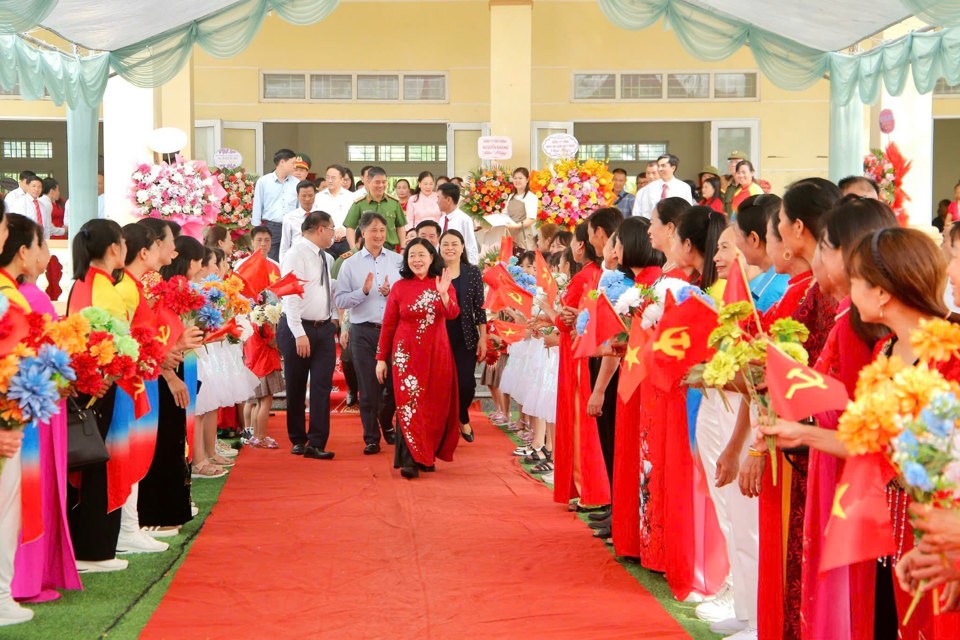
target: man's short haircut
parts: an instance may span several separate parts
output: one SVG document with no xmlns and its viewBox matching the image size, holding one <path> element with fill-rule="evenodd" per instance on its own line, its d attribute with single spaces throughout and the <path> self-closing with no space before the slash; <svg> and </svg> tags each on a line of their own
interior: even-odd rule
<svg viewBox="0 0 960 640">
<path fill-rule="evenodd" d="M 367 172 L 367 179 L 371 181 L 374 177 L 381 176 L 387 177 L 386 171 L 382 167 L 376 166 L 371 166 Z"/>
<path fill-rule="evenodd" d="M 361 178 L 367 177 L 367 175 L 370 170 L 374 166 L 370 165 L 365 165 L 360 169 L 360 174 Z"/>
<path fill-rule="evenodd" d="M 603 207 L 593 212 L 587 220 L 590 226 L 596 229 L 603 229 L 609 238 L 616 231 L 620 224 L 624 219 L 622 212 L 616 207 Z"/>
<path fill-rule="evenodd" d="M 304 233 L 315 230 L 323 225 L 329 226 L 333 221 L 332 216 L 328 213 L 321 211 L 313 211 L 306 216 L 301 226 L 301 231 Z"/>
<path fill-rule="evenodd" d="M 459 186 L 455 183 L 451 182 L 447 182 L 439 186 L 437 190 L 445 196 L 451 198 L 454 203 L 458 203 L 460 199 L 461 191 Z"/>
<path fill-rule="evenodd" d="M 675 168 L 677 168 L 679 164 L 679 159 L 676 155 L 670 154 L 663 154 L 657 158 L 658 164 L 660 160 L 667 160 L 669 164 Z"/>
<path fill-rule="evenodd" d="M 34 174 L 25 178 L 24 179 L 28 185 L 34 182 L 41 182 L 42 184 L 43 179 L 38 176 Z"/>
<path fill-rule="evenodd" d="M 430 220 L 425 220 L 421 222 L 416 226 L 417 232 L 425 228 L 432 228 L 436 230 L 438 236 L 442 233 L 442 229 L 440 225 L 436 221 Z"/>
<path fill-rule="evenodd" d="M 325 171 L 329 171 L 331 169 L 335 169 L 339 173 L 341 177 L 345 175 L 346 169 L 342 166 L 338 164 L 332 164 L 327 166 Z"/>
<path fill-rule="evenodd" d="M 47 177 L 42 180 L 42 195 L 46 195 L 52 190 L 58 187 L 59 185 L 58 181 L 51 177 Z"/>
<path fill-rule="evenodd" d="M 612 172 L 612 174 L 616 175 L 617 174 L 623 175 L 625 178 L 628 175 L 625 169 L 621 168 L 617 167 L 619 168 L 615 168 Z"/>
<path fill-rule="evenodd" d="M 250 238 L 253 239 L 258 235 L 264 233 L 272 238 L 272 232 L 268 227 L 264 225 L 259 225 L 261 226 L 256 226 L 251 229 Z"/>
<path fill-rule="evenodd" d="M 19 181 L 23 181 L 32 176 L 36 176 L 36 173 L 30 170 L 24 170 L 19 173 Z M 97 175 L 103 175 L 101 172 Z"/>
<path fill-rule="evenodd" d="M 282 148 L 275 152 L 273 159 L 275 166 L 279 165 L 280 162 L 291 159 L 296 157 L 295 152 L 291 150 L 286 148 Z"/>
<path fill-rule="evenodd" d="M 315 183 L 309 180 L 302 180 L 296 185 L 296 190 L 298 194 L 303 189 L 308 188 L 312 188 L 316 191 L 317 187 L 316 187 Z"/>
<path fill-rule="evenodd" d="M 865 176 L 852 175 L 841 179 L 838 183 L 838 188 L 843 192 L 850 186 L 858 184 L 868 185 L 876 194 L 879 198 L 880 192 L 879 187 L 875 181 Z"/>
<path fill-rule="evenodd" d="M 358 229 L 361 234 L 371 224 L 376 221 L 381 222 L 386 228 L 388 225 L 387 219 L 379 213 L 375 211 L 368 211 L 361 214 Z"/>
</svg>

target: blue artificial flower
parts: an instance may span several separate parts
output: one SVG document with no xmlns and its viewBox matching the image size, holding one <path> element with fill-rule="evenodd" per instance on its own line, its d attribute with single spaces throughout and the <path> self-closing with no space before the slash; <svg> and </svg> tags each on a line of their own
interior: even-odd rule
<svg viewBox="0 0 960 640">
<path fill-rule="evenodd" d="M 517 256 L 511 256 L 509 260 L 509 266 L 514 266 L 518 264 L 518 260 Z"/>
<path fill-rule="evenodd" d="M 909 461 L 904 464 L 902 468 L 904 475 L 904 479 L 908 485 L 925 491 L 929 491 L 933 489 L 933 484 L 925 468 L 917 462 Z"/>
<path fill-rule="evenodd" d="M 202 307 L 197 313 L 198 322 L 208 330 L 216 330 L 220 328 L 224 321 L 222 312 L 218 309 L 208 304 Z"/>
<path fill-rule="evenodd" d="M 605 294 L 611 303 L 615 304 L 624 292 L 625 292 L 635 284 L 619 271 L 606 272 L 602 277 L 598 285 L 598 289 L 603 290 Z"/>
<path fill-rule="evenodd" d="M 43 345 L 38 354 L 38 358 L 43 364 L 48 369 L 54 374 L 57 374 L 66 380 L 73 381 L 77 378 L 74 370 L 70 364 L 70 357 L 65 351 L 52 345 Z"/>
<path fill-rule="evenodd" d="M 0 319 L 6 314 L 9 307 L 9 301 L 6 295 L 0 293 Z"/>
<path fill-rule="evenodd" d="M 219 276 L 215 274 L 211 274 L 204 278 L 202 282 L 215 282 L 220 280 Z"/>
<path fill-rule="evenodd" d="M 919 441 L 913 432 L 908 429 L 904 429 L 895 440 L 896 449 L 906 453 L 909 455 L 915 455 L 919 447 Z"/>
<path fill-rule="evenodd" d="M 921 410 L 920 419 L 923 422 L 930 434 L 938 438 L 943 438 L 949 436 L 953 431 L 955 422 L 951 419 L 941 417 L 941 414 L 933 410 L 931 405 Z"/>
<path fill-rule="evenodd" d="M 928 408 L 937 416 L 944 419 L 951 419 L 955 420 L 960 418 L 960 405 L 955 394 L 951 392 L 941 392 L 934 395 L 931 399 Z"/>
<path fill-rule="evenodd" d="M 10 379 L 7 398 L 17 401 L 27 421 L 46 421 L 59 412 L 59 404 L 60 396 L 50 370 L 37 357 L 29 357 L 21 361 L 19 371 Z"/>
<path fill-rule="evenodd" d="M 716 305 L 715 301 L 698 287 L 692 285 L 688 285 L 679 289 L 675 297 L 677 304 L 681 304 L 685 302 L 689 299 L 694 296 L 698 297 L 712 308 L 716 310 Z"/>
<path fill-rule="evenodd" d="M 211 288 L 206 290 L 206 296 L 209 301 L 214 303 L 218 302 L 223 299 L 224 295 L 225 295 L 223 291 L 217 288 Z"/>
<path fill-rule="evenodd" d="M 576 330 L 579 335 L 583 335 L 585 331 L 590 318 L 588 310 L 584 309 L 578 315 L 576 321 Z"/>
</svg>

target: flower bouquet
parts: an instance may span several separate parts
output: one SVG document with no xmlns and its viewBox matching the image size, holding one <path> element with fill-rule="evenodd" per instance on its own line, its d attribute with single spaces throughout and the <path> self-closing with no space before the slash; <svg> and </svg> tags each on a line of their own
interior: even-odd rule
<svg viewBox="0 0 960 640">
<path fill-rule="evenodd" d="M 490 226 L 484 216 L 502 212 L 510 196 L 515 192 L 510 177 L 510 171 L 497 167 L 489 169 L 475 169 L 469 173 L 463 187 L 463 196 L 461 200 L 460 209 L 476 221 L 486 226 Z"/>
<path fill-rule="evenodd" d="M 605 163 L 594 160 L 580 161 L 573 159 L 557 160 L 552 166 L 534 173 L 530 181 L 530 190 L 539 196 L 539 205 L 538 219 L 540 224 L 553 223 L 565 229 L 572 231 L 580 221 L 586 218 L 597 208 L 609 206 L 614 200 L 612 175 Z"/>
<path fill-rule="evenodd" d="M 229 229 L 234 240 L 238 239 L 249 230 L 251 223 L 254 192 L 257 176 L 251 174 L 241 167 L 236 168 L 216 168 L 213 174 L 225 193 L 220 204 L 220 209 L 215 222 Z"/>
<path fill-rule="evenodd" d="M 907 225 L 907 217 L 904 207 L 905 201 L 909 201 L 910 197 L 902 188 L 903 179 L 910 169 L 912 162 L 905 159 L 895 143 L 891 142 L 883 149 L 873 149 L 864 157 L 863 166 L 865 176 L 871 178 L 878 186 L 883 198 L 895 212 L 902 226 Z"/>
<path fill-rule="evenodd" d="M 183 232 L 196 238 L 201 236 L 205 227 L 217 221 L 226 192 L 217 177 L 212 174 L 204 162 L 194 160 L 169 164 L 165 162 L 158 164 L 140 164 L 132 174 L 131 199 L 134 206 L 133 215 L 143 218 L 152 217 L 174 221 L 181 225 Z"/>
</svg>

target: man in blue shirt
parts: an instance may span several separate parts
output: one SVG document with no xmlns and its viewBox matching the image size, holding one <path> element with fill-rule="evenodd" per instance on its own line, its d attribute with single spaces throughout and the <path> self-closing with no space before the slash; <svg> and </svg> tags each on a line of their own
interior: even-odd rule
<svg viewBox="0 0 960 640">
<path fill-rule="evenodd" d="M 380 452 L 381 429 L 387 444 L 394 444 L 396 436 L 393 421 L 395 406 L 389 368 L 387 378 L 382 386 L 376 376 L 376 355 L 388 294 L 393 283 L 399 281 L 402 256 L 384 247 L 387 237 L 387 219 L 378 212 L 366 212 L 360 218 L 358 231 L 363 239 L 363 248 L 343 262 L 337 276 L 335 299 L 338 308 L 350 310 L 350 328 L 347 340 L 358 381 L 360 410 L 365 446 L 363 453 L 369 456 Z"/>
<path fill-rule="evenodd" d="M 291 149 L 279 149 L 274 156 L 275 171 L 260 177 L 255 184 L 252 214 L 252 226 L 266 226 L 272 234 L 272 242 L 268 257 L 278 262 L 282 233 L 283 217 L 298 206 L 296 186 L 298 181 L 293 175 L 296 155 Z"/>
<path fill-rule="evenodd" d="M 617 168 L 612 171 L 613 179 L 613 190 L 615 195 L 615 199 L 613 205 L 620 209 L 626 219 L 631 216 L 635 200 L 634 194 L 629 193 L 625 188 L 627 177 L 627 172 L 622 168 Z"/>
</svg>

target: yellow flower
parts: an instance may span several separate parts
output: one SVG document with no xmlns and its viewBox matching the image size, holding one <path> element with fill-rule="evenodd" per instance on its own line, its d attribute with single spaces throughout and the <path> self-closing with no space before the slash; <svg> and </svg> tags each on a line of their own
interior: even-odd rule
<svg viewBox="0 0 960 640">
<path fill-rule="evenodd" d="M 48 325 L 46 334 L 55 344 L 67 352 L 71 356 L 81 352 L 85 349 L 87 336 L 90 331 L 90 325 L 86 318 L 79 314 L 72 314 L 54 323 Z"/>
<path fill-rule="evenodd" d="M 10 379 L 18 372 L 20 357 L 12 354 L 0 359 L 0 393 L 5 393 L 7 392 Z"/>
<path fill-rule="evenodd" d="M 895 374 L 893 381 L 895 388 L 895 396 L 899 402 L 899 413 L 912 418 L 917 416 L 935 393 L 949 391 L 950 385 L 938 371 L 931 369 L 924 363 L 911 367 L 905 368 Z"/>
<path fill-rule="evenodd" d="M 860 373 L 856 387 L 855 393 L 857 398 L 872 392 L 880 385 L 892 383 L 894 375 L 906 366 L 899 357 L 895 356 L 889 358 L 885 356 L 879 356 L 876 360 L 862 369 Z"/>
<path fill-rule="evenodd" d="M 838 423 L 838 439 L 842 441 L 852 456 L 885 451 L 894 437 L 898 436 L 901 430 L 897 418 L 897 399 L 890 394 L 872 393 L 849 404 Z"/>
<path fill-rule="evenodd" d="M 946 361 L 960 354 L 960 325 L 938 318 L 929 320 L 921 320 L 918 329 L 912 332 L 910 338 L 911 345 L 921 361 Z"/>
<path fill-rule="evenodd" d="M 706 365 L 703 372 L 703 380 L 706 385 L 716 387 L 722 387 L 734 379 L 740 367 L 734 354 L 724 351 L 717 351 Z"/>
<path fill-rule="evenodd" d="M 808 361 L 809 355 L 805 348 L 799 342 L 779 342 L 775 344 L 782 352 L 792 359 L 802 364 L 806 364 Z"/>
</svg>

